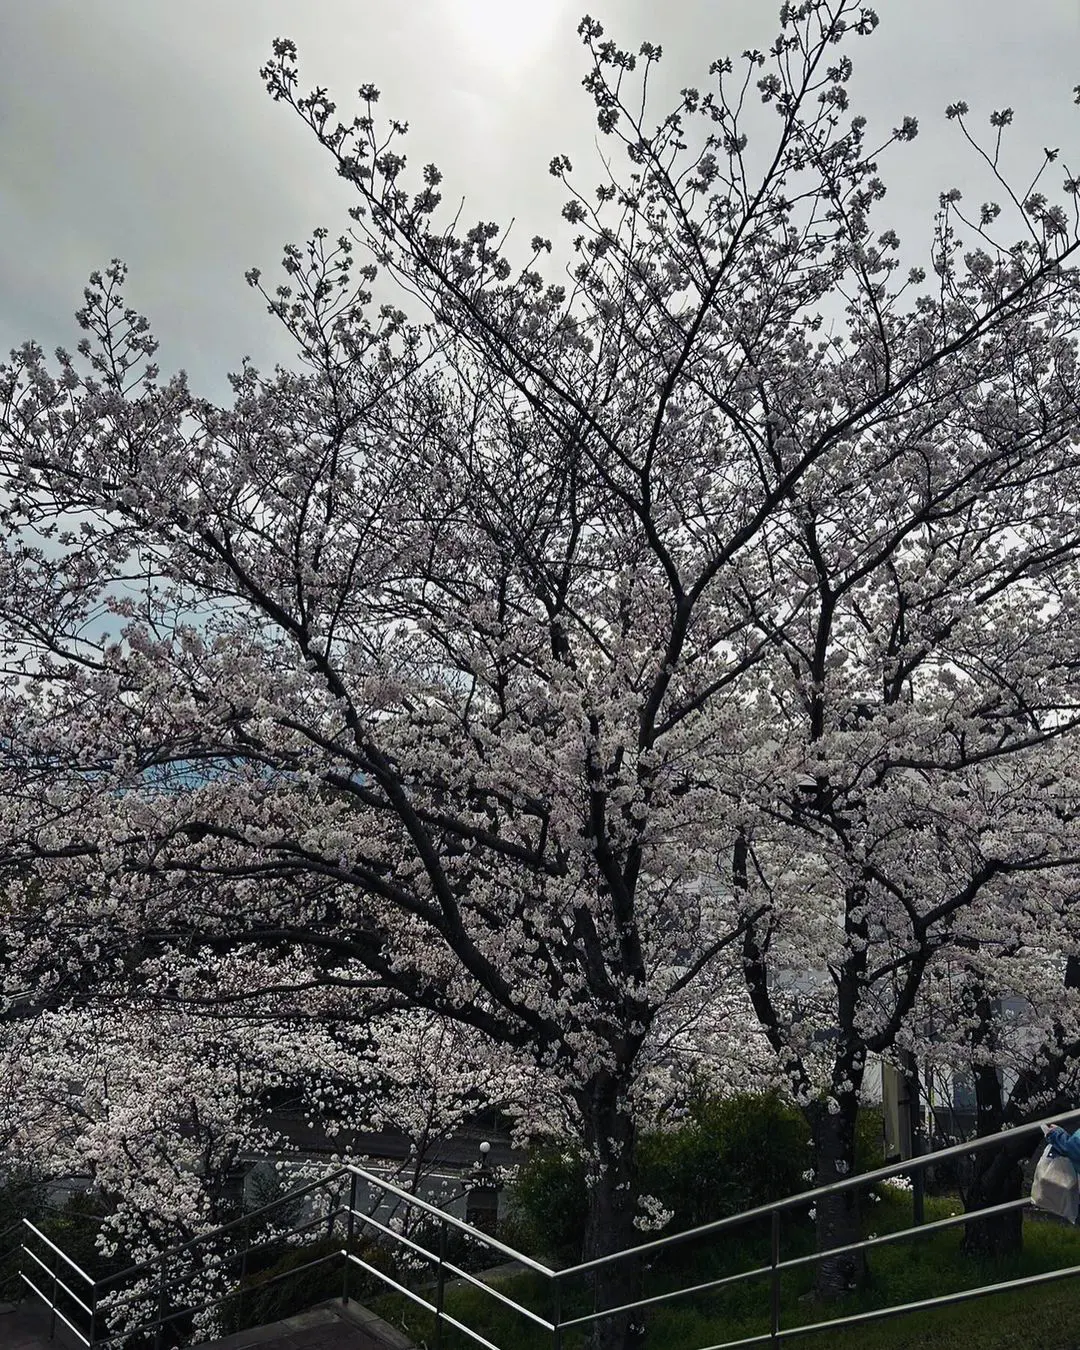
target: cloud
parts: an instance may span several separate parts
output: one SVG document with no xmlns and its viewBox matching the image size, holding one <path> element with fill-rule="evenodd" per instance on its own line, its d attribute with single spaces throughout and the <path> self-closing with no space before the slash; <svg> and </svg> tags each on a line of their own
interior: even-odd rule
<svg viewBox="0 0 1080 1350">
<path fill-rule="evenodd" d="M 554 153 L 569 152 L 588 191 L 600 179 L 594 109 L 580 82 L 587 64 L 576 35 L 577 13 L 562 0 L 538 0 L 528 9 L 490 0 L 312 0 L 302 8 L 287 0 L 188 0 L 182 5 L 151 5 L 142 0 L 37 0 L 7 7 L 0 70 L 1 350 L 33 335 L 47 347 L 76 340 L 72 317 L 88 273 L 118 255 L 130 263 L 129 300 L 149 315 L 162 343 L 162 369 L 185 364 L 199 389 L 222 394 L 224 373 L 249 351 L 260 365 L 287 358 L 288 346 L 242 277 L 255 264 L 270 278 L 284 241 L 302 242 L 316 224 L 342 230 L 351 197 L 298 119 L 266 96 L 257 73 L 276 34 L 297 40 L 305 82 L 326 85 L 351 117 L 357 86 L 371 80 L 384 91 L 382 108 L 412 124 L 407 144 L 413 163 L 439 162 L 448 203 L 467 196 L 465 219 L 518 219 L 521 238 L 556 232 L 563 191 L 545 172 Z M 881 6 L 882 23 L 875 37 L 855 45 L 854 99 L 884 135 L 906 112 L 920 116 L 922 135 L 890 160 L 890 193 L 880 216 L 902 234 L 926 240 L 938 192 L 962 173 L 983 190 L 943 106 L 963 96 L 982 122 L 993 107 L 1017 107 L 1012 164 L 1027 166 L 1045 145 L 1076 145 L 1077 110 L 1070 104 L 1079 21 L 1074 0 L 1041 0 L 1037 16 L 1004 0 L 906 0 Z M 776 13 L 756 0 L 672 0 L 662 11 L 649 0 L 596 0 L 589 6 L 613 39 L 635 51 L 644 38 L 664 45 L 664 60 L 654 82 L 656 116 L 674 104 L 683 85 L 707 86 L 709 60 L 772 41 Z"/>
</svg>

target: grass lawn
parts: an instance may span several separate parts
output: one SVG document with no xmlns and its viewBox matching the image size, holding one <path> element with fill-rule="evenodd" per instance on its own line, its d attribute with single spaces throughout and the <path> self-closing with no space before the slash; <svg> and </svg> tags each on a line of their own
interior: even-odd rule
<svg viewBox="0 0 1080 1350">
<path fill-rule="evenodd" d="M 1025 1250 L 1017 1261 L 999 1265 L 972 1261 L 960 1254 L 961 1226 L 883 1246 L 870 1252 L 870 1276 L 865 1290 L 838 1305 L 820 1305 L 808 1298 L 813 1279 L 813 1265 L 786 1273 L 782 1285 L 781 1328 L 788 1328 L 1068 1266 L 1080 1264 L 1080 1230 L 1037 1220 L 1025 1223 Z M 882 1350 L 1076 1350 L 1080 1345 L 1080 1280 L 1076 1278 L 841 1330 L 808 1331 L 787 1343 L 810 1350 Z M 768 1283 L 762 1279 L 659 1305 L 649 1312 L 647 1343 L 651 1350 L 694 1350 L 768 1332 Z M 760 1235 L 737 1243 L 683 1249 L 646 1273 L 646 1293 L 653 1294 L 766 1263 L 768 1244 Z M 478 1289 L 469 1286 L 447 1288 L 445 1310 L 505 1350 L 550 1350 L 550 1336 Z M 911 1224 L 911 1196 L 886 1190 L 880 1203 L 866 1205 L 868 1235 L 897 1231 Z M 502 1278 L 499 1290 L 550 1319 L 552 1297 L 544 1282 L 525 1274 Z M 419 1308 L 386 1296 L 373 1304 L 387 1319 L 406 1328 L 418 1342 L 430 1341 L 432 1319 Z M 812 1250 L 808 1224 L 782 1236 L 782 1260 Z M 590 1310 L 588 1290 L 580 1288 L 564 1295 L 564 1316 Z M 927 1199 L 927 1221 L 959 1211 L 956 1199 Z M 476 1343 L 447 1327 L 442 1342 L 444 1350 L 461 1350 Z M 578 1350 L 587 1343 L 583 1332 L 564 1336 L 565 1350 Z"/>
</svg>

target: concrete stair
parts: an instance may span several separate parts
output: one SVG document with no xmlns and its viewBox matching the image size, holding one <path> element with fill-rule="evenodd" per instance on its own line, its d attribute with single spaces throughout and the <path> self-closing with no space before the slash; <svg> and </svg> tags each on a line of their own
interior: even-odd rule
<svg viewBox="0 0 1080 1350">
<path fill-rule="evenodd" d="M 200 1344 L 191 1350 L 415 1350 L 414 1344 L 393 1327 L 355 1301 L 344 1304 L 339 1300 L 332 1300 L 303 1313 L 266 1326 L 247 1329 L 220 1340 Z"/>
<path fill-rule="evenodd" d="M 5 1350 L 75 1350 L 83 1345 L 66 1326 L 57 1319 L 54 1338 L 50 1339 L 50 1312 L 36 1299 L 28 1299 L 18 1304 L 0 1303 L 0 1345 Z"/>
<path fill-rule="evenodd" d="M 351 1301 L 346 1306 L 335 1300 L 318 1306 L 306 1312 L 263 1327 L 251 1328 L 220 1340 L 203 1343 L 191 1350 L 415 1350 L 411 1342 L 394 1328 L 358 1303 Z M 4 1350 L 78 1350 L 83 1344 L 58 1320 L 54 1338 L 50 1339 L 50 1312 L 35 1299 L 29 1299 L 19 1304 L 0 1303 L 0 1347 Z"/>
</svg>

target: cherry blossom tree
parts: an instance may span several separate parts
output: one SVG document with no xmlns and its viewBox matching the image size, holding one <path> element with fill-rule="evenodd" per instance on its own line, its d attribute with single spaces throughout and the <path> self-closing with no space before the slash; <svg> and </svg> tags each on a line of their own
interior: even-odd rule
<svg viewBox="0 0 1080 1350">
<path fill-rule="evenodd" d="M 528 1082 L 473 1035 L 420 1009 L 385 1016 L 380 1026 L 359 1017 L 337 1024 L 295 1016 L 265 1017 L 265 998 L 257 1016 L 186 1001 L 109 997 L 99 988 L 92 1006 L 39 1011 L 8 1023 L 0 1057 L 0 1133 L 5 1161 L 41 1179 L 87 1185 L 105 1204 L 97 1242 L 104 1256 L 121 1253 L 123 1266 L 149 1260 L 164 1248 L 207 1235 L 251 1208 L 306 1182 L 324 1179 L 339 1157 L 278 1163 L 273 1196 L 249 1197 L 244 1178 L 254 1159 L 288 1156 L 290 1144 L 272 1104 L 279 1091 L 302 1096 L 310 1124 L 341 1138 L 340 1154 L 368 1166 L 347 1138 L 358 1126 L 405 1135 L 413 1147 L 391 1179 L 416 1192 L 439 1162 L 438 1149 L 481 1107 L 515 1110 L 523 1122 L 537 1117 L 546 1094 L 535 1073 Z M 259 1231 L 235 1230 L 186 1266 L 176 1261 L 170 1273 L 178 1308 L 231 1294 L 238 1271 L 235 1247 L 251 1240 L 307 1240 L 319 1233 L 293 1227 L 323 1205 L 329 1230 L 348 1195 L 348 1184 L 313 1194 L 300 1216 L 283 1210 L 262 1221 Z M 154 1271 L 116 1287 L 117 1314 L 130 1326 L 155 1315 L 158 1293 Z M 416 1216 L 405 1208 L 399 1217 L 405 1231 Z M 206 1334 L 222 1328 L 203 1318 Z M 447 1185 L 448 1203 L 462 1193 Z"/>
<path fill-rule="evenodd" d="M 1030 1120 L 1075 1111 L 1080 1085 L 1080 961 L 1075 953 L 1077 943 L 1075 905 L 1071 896 L 1052 908 L 1029 884 L 1007 891 L 1007 907 L 989 931 L 984 917 L 973 934 L 970 915 L 954 926 L 952 942 L 938 953 L 900 1043 L 921 1055 L 933 1070 L 968 1078 L 973 1086 L 977 1135 L 990 1135 Z M 961 1193 L 967 1211 L 1021 1198 L 1024 1166 L 1035 1145 L 1028 1134 L 972 1157 L 962 1170 Z M 1023 1245 L 1023 1224 L 1020 1210 L 973 1220 L 965 1226 L 964 1249 L 976 1257 L 1015 1255 Z"/>
<path fill-rule="evenodd" d="M 345 1134 L 362 1123 L 366 1130 L 385 1130 L 405 1139 L 408 1151 L 390 1177 L 396 1184 L 416 1193 L 427 1176 L 442 1162 L 443 1147 L 472 1126 L 479 1113 L 499 1112 L 526 1136 L 535 1132 L 559 1098 L 559 1086 L 513 1055 L 449 1018 L 418 1008 L 388 1013 L 353 1028 L 339 1027 L 332 1052 L 317 1061 L 324 1080 L 319 1096 L 322 1118 L 334 1133 Z M 462 1183 L 445 1182 L 441 1190 L 447 1202 L 462 1195 Z M 417 1218 L 416 1212 L 403 1207 L 401 1216 L 407 1225 Z"/>
<path fill-rule="evenodd" d="M 104 1204 L 97 1240 L 100 1252 L 125 1267 L 148 1260 L 164 1249 L 208 1233 L 238 1216 L 245 1155 L 264 1153 L 278 1143 L 259 1106 L 267 1082 L 291 1072 L 298 1043 L 306 1056 L 310 1037 L 290 1036 L 286 1027 L 261 1037 L 257 1029 L 235 1017 L 226 1025 L 191 1010 L 149 1008 L 138 1000 L 47 1011 L 7 1024 L 0 1055 L 3 1115 L 0 1125 L 6 1159 L 45 1179 L 86 1185 Z M 157 1275 L 152 1271 L 116 1286 L 99 1306 L 118 1330 L 157 1315 Z M 205 1259 L 198 1263 L 175 1262 L 170 1274 L 181 1286 L 177 1298 L 193 1306 L 228 1292 L 229 1267 Z M 232 1255 L 227 1245 L 220 1242 L 218 1256 Z"/>
<path fill-rule="evenodd" d="M 791 665 L 818 646 L 827 694 L 820 735 L 796 728 L 790 740 L 766 747 L 755 791 L 743 792 L 748 814 L 744 839 L 736 844 L 748 905 L 768 896 L 769 913 L 748 928 L 744 945 L 746 979 L 761 1023 L 786 1064 L 815 1134 L 819 1183 L 847 1173 L 854 1160 L 854 1128 L 867 1053 L 887 1055 L 897 1047 L 933 1055 L 935 1048 L 913 1032 L 920 988 L 939 956 L 966 947 L 969 960 L 987 962 L 1001 981 L 1000 948 L 1018 931 L 1042 928 L 1042 942 L 1026 952 L 1029 968 L 1054 950 L 1048 931 L 1075 947 L 1075 915 L 1068 915 L 1077 884 L 1077 790 L 1074 748 L 1076 641 L 1071 622 L 1053 608 L 1052 590 L 1074 587 L 1076 540 L 1065 533 L 1026 540 L 1011 509 L 968 544 L 971 517 L 933 543 L 950 553 L 948 590 L 932 580 L 932 565 L 908 574 L 926 600 L 924 608 L 908 604 L 900 568 L 884 567 L 883 586 L 896 586 L 882 613 L 867 596 L 849 596 L 853 614 L 868 617 L 867 637 L 873 646 L 903 641 L 907 686 L 872 702 L 859 686 L 874 667 L 888 669 L 893 655 L 874 652 L 867 667 L 846 655 L 829 670 L 829 656 L 846 644 L 842 634 L 820 640 L 839 615 L 812 617 L 808 642 L 797 642 Z M 846 1193 L 817 1206 L 821 1246 L 852 1238 L 856 1215 Z M 1043 590 L 1042 549 L 1068 555 L 1050 588 Z M 975 594 L 962 604 L 960 568 L 970 557 Z M 964 1025 L 971 1012 L 956 1002 L 937 1018 Z M 818 690 L 807 674 L 803 714 L 810 723 Z M 826 1262 L 822 1274 L 837 1283 L 859 1272 Z M 995 991 L 1038 993 L 1035 981 L 1015 979 Z M 979 595 L 1012 592 L 1003 610 Z M 984 1067 L 994 1039 L 988 1036 L 975 1057 Z M 992 534 L 1019 536 L 998 551 Z M 1043 981 L 1043 1018 L 1053 1017 Z"/>
<path fill-rule="evenodd" d="M 660 48 L 622 52 L 590 18 L 580 24 L 608 176 L 592 200 L 573 186 L 568 157 L 553 158 L 574 236 L 569 274 L 549 274 L 553 243 L 539 234 L 515 262 L 508 230 L 441 211 L 439 170 L 408 171 L 399 121 L 376 122 L 374 86 L 346 124 L 324 89 L 301 94 L 294 45 L 282 38 L 262 73 L 271 95 L 299 113 L 357 195 L 352 232 L 285 249 L 286 283 L 263 295 L 297 342 L 300 369 L 235 373 L 230 407 L 193 397 L 182 374 L 160 383 L 148 322 L 124 304 L 122 264 L 90 279 L 78 357 L 26 344 L 0 372 L 0 474 L 4 475 L 2 809 L 12 883 L 4 905 L 8 964 L 60 1003 L 135 982 L 154 1000 L 369 1000 L 377 1013 L 419 1008 L 472 1029 L 561 1085 L 590 1158 L 590 1256 L 634 1241 L 635 1092 L 667 1008 L 729 979 L 733 955 L 756 1018 L 813 1125 L 821 1182 L 848 1170 L 865 1055 L 894 1043 L 932 960 L 962 916 L 1010 880 L 1029 879 L 1052 908 L 1074 882 L 1077 548 L 1076 179 L 1050 199 L 1051 150 L 1029 190 L 1011 188 L 998 163 L 1006 109 L 984 148 L 960 103 L 947 112 L 1002 199 L 967 216 L 957 190 L 944 191 L 926 266 L 903 270 L 897 233 L 874 224 L 885 192 L 878 159 L 917 134 L 909 117 L 877 146 L 849 107 L 850 47 L 876 27 L 876 14 L 848 0 L 782 6 L 780 34 L 768 51 L 713 62 L 708 83 L 653 125 L 644 94 Z M 630 1262 L 597 1275 L 600 1305 L 627 1302 L 637 1277 Z M 640 1329 L 626 1315 L 599 1326 L 599 1347 L 635 1344 Z M 852 1214 L 820 1206 L 821 1241 L 843 1240 Z"/>
</svg>

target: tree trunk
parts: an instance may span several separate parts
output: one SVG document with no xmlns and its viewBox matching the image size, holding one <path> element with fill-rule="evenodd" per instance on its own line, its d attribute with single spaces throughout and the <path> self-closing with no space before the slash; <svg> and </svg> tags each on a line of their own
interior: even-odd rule
<svg viewBox="0 0 1080 1350">
<path fill-rule="evenodd" d="M 995 1067 L 978 1065 L 974 1070 L 978 1135 L 985 1136 L 1035 1116 L 1068 1111 L 1074 1104 L 1066 1095 L 1065 1069 L 1076 1057 L 1077 1043 L 1060 1024 L 1055 1024 L 1053 1038 L 1038 1066 L 1022 1071 L 1007 1101 Z M 975 1155 L 961 1187 L 965 1212 L 1019 1198 L 1023 1192 L 1023 1168 L 1034 1144 L 1027 1134 L 994 1150 Z M 973 1257 L 996 1259 L 1015 1256 L 1022 1251 L 1024 1226 L 1020 1209 L 1006 1214 L 966 1221 L 962 1250 Z M 977 988 L 975 1044 L 986 1044 L 991 1033 L 993 1005 L 985 991 Z M 1071 953 L 1066 960 L 1064 989 L 1080 989 L 1080 957 Z"/>
<path fill-rule="evenodd" d="M 989 1154 L 976 1155 L 972 1178 L 963 1195 L 965 1212 L 1021 1198 L 1023 1183 L 1022 1163 L 1003 1149 Z M 964 1226 L 962 1249 L 969 1256 L 996 1259 L 1019 1254 L 1023 1246 L 1023 1210 L 1017 1209 L 1001 1214 L 969 1220 Z"/>
<path fill-rule="evenodd" d="M 820 1106 L 815 1110 L 812 1121 L 816 1169 L 815 1186 L 823 1186 L 849 1177 L 854 1173 L 855 1131 L 858 1103 L 855 1094 L 846 1094 L 839 1103 L 840 1109 L 832 1114 Z M 818 1199 L 816 1210 L 816 1236 L 818 1252 L 860 1240 L 860 1211 L 857 1187 Z M 866 1265 L 864 1253 L 848 1253 L 818 1262 L 815 1291 L 818 1297 L 832 1299 L 860 1286 L 865 1275 Z"/>
<path fill-rule="evenodd" d="M 610 1073 L 599 1076 L 582 1099 L 588 1157 L 588 1214 L 584 1247 L 586 1261 L 626 1249 L 644 1239 L 634 1225 L 636 1194 L 633 1172 L 636 1131 L 622 1083 Z M 622 1306 L 641 1297 L 642 1272 L 640 1259 L 604 1264 L 593 1273 L 594 1310 Z M 591 1343 L 594 1350 L 637 1350 L 644 1342 L 644 1329 L 641 1315 L 622 1313 L 596 1322 Z"/>
<path fill-rule="evenodd" d="M 965 1212 L 1021 1198 L 1023 1180 L 1022 1163 L 1030 1148 L 1030 1139 L 1025 1135 L 1019 1154 L 1016 1144 L 1003 1144 L 1000 1148 L 985 1150 L 973 1156 L 970 1172 L 962 1191 Z M 1018 1209 L 1002 1214 L 974 1219 L 965 1224 L 962 1249 L 967 1255 L 983 1258 L 998 1258 L 1017 1255 L 1023 1247 L 1023 1212 Z M 977 1133 L 981 1137 L 996 1133 L 1003 1128 L 1005 1121 L 1005 1105 L 997 1070 L 990 1066 L 977 1066 L 974 1072 L 977 1115 Z"/>
<path fill-rule="evenodd" d="M 976 1106 L 977 1137 L 985 1137 L 999 1132 L 1006 1124 L 1006 1103 L 1000 1076 L 994 1063 L 998 1012 L 995 1002 L 984 985 L 977 978 L 972 984 L 968 997 L 976 1018 L 973 1034 L 973 1047 L 982 1052 L 980 1062 L 973 1065 Z M 1028 1152 L 1029 1140 L 1025 1137 L 1019 1153 L 1014 1143 L 974 1154 L 962 1188 L 962 1198 L 966 1212 L 1020 1197 L 1022 1182 L 1021 1159 Z M 1022 1216 L 1020 1210 L 971 1221 L 965 1224 L 962 1251 L 977 1257 L 1000 1257 L 1017 1254 L 1022 1249 L 1023 1233 Z"/>
</svg>

